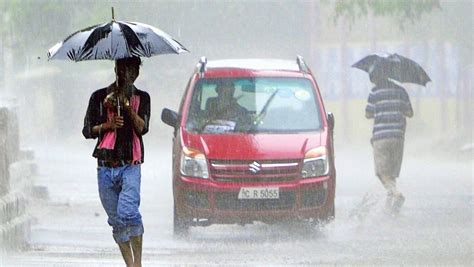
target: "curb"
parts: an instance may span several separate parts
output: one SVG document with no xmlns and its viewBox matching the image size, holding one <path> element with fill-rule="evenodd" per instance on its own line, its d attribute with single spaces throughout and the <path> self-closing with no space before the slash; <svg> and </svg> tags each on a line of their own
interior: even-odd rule
<svg viewBox="0 0 474 267">
<path fill-rule="evenodd" d="M 30 236 L 30 229 L 32 218 L 26 213 L 26 209 L 28 202 L 26 198 L 21 193 L 11 193 L 0 198 L 0 250 L 17 249 L 26 246 Z"/>
</svg>

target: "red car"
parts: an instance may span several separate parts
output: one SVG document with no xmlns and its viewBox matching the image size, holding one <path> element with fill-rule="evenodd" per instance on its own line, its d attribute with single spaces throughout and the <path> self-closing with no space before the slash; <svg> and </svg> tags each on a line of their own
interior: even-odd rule
<svg viewBox="0 0 474 267">
<path fill-rule="evenodd" d="M 189 81 L 181 103 L 179 113 L 166 109 L 162 110 L 162 121 L 174 128 L 173 155 L 174 234 L 186 233 L 190 226 L 230 223 L 244 224 L 259 221 L 267 223 L 290 220 L 305 220 L 316 222 L 333 218 L 335 214 L 335 195 L 336 175 L 334 162 L 333 137 L 334 119 L 331 113 L 326 113 L 318 86 L 310 70 L 300 56 L 295 61 L 271 59 L 244 59 L 208 61 L 202 57 Z"/>
</svg>

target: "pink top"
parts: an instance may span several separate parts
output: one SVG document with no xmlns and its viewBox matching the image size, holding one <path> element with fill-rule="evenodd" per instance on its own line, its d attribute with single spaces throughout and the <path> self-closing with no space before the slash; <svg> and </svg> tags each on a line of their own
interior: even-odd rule
<svg viewBox="0 0 474 267">
<path fill-rule="evenodd" d="M 98 147 L 100 149 L 114 149 L 116 140 L 116 131 L 107 131 L 104 136 Z M 132 150 L 133 148 L 133 162 L 141 160 L 142 152 L 139 138 L 133 130 Z M 137 112 L 140 104 L 140 96 L 136 95 L 132 95 L 131 100 L 130 98 L 131 106 L 133 111 Z M 115 108 L 109 108 L 108 106 L 107 111 L 108 118 L 111 119 L 115 116 L 116 113 Z"/>
</svg>

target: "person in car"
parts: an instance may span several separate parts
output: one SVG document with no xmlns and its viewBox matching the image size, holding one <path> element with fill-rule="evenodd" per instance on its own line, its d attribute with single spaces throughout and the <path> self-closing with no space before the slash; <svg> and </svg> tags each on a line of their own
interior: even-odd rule
<svg viewBox="0 0 474 267">
<path fill-rule="evenodd" d="M 367 119 L 374 119 L 373 134 L 371 140 L 373 149 L 375 168 L 376 174 L 387 191 L 387 197 L 386 206 L 395 212 L 399 211 L 405 200 L 404 196 L 397 188 L 396 181 L 399 176 L 403 157 L 404 138 L 406 125 L 406 117 L 413 117 L 413 111 L 409 97 L 405 89 L 386 78 L 370 73 L 370 81 L 376 85 L 369 94 L 368 101 L 365 111 Z"/>
<path fill-rule="evenodd" d="M 237 100 L 234 96 L 235 88 L 233 84 L 229 82 L 225 82 L 216 86 L 217 97 L 210 98 L 206 101 L 206 105 L 205 109 L 206 113 L 206 117 L 209 121 L 216 120 L 225 120 L 234 122 L 238 125 L 246 125 L 250 123 L 250 118 L 247 109 L 238 104 Z"/>
</svg>

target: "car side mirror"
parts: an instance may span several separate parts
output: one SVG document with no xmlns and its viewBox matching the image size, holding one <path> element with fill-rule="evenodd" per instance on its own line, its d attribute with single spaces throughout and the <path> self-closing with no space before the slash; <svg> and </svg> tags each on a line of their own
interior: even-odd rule
<svg viewBox="0 0 474 267">
<path fill-rule="evenodd" d="M 161 116 L 161 120 L 166 124 L 170 126 L 175 128 L 177 126 L 178 120 L 178 115 L 176 112 L 166 108 L 165 107 L 162 111 Z"/>
<path fill-rule="evenodd" d="M 335 120 L 334 116 L 332 112 L 328 112 L 327 117 L 328 126 L 331 131 L 334 130 L 335 124 Z"/>
</svg>

